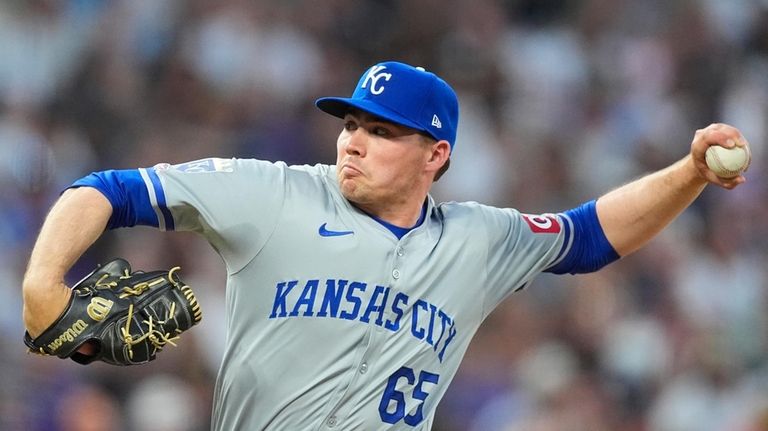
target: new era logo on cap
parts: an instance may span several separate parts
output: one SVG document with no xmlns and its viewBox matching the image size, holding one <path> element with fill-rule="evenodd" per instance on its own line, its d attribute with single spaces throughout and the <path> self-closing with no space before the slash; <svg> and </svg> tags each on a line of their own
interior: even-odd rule
<svg viewBox="0 0 768 431">
<path fill-rule="evenodd" d="M 356 108 L 392 122 L 423 131 L 438 140 L 447 140 L 452 148 L 455 142 L 458 119 L 458 101 L 455 92 L 444 80 L 420 67 L 414 67 L 400 62 L 384 62 L 371 67 L 361 76 L 351 98 L 331 97 L 320 98 L 316 102 L 316 106 L 325 112 L 340 118 L 344 117 L 350 108 Z"/>
</svg>

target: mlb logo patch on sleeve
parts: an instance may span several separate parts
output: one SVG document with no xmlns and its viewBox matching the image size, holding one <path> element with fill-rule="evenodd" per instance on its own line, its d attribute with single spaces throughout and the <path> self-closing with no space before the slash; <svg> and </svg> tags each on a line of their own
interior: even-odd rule
<svg viewBox="0 0 768 431">
<path fill-rule="evenodd" d="M 540 215 L 522 214 L 523 219 L 524 219 L 533 233 L 551 233 L 555 234 L 560 232 L 562 227 L 557 217 L 553 214 L 544 214 Z"/>
<path fill-rule="evenodd" d="M 210 158 L 189 162 L 172 166 L 172 168 L 178 171 L 186 173 L 200 173 L 223 172 L 233 172 L 234 168 L 232 159 Z"/>
</svg>

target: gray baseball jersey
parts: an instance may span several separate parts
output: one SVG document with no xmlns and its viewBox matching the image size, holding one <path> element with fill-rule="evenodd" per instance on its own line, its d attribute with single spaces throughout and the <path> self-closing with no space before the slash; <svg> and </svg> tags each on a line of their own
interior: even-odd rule
<svg viewBox="0 0 768 431">
<path fill-rule="evenodd" d="M 471 339 L 485 317 L 510 293 L 521 288 L 564 256 L 570 246 L 571 220 L 563 214 L 534 216 L 473 203 L 446 203 L 438 205 L 429 196 L 424 222 L 399 240 L 390 230 L 349 203 L 339 191 L 334 166 L 292 166 L 255 160 L 207 159 L 174 166 L 163 165 L 140 170 L 161 228 L 199 232 L 214 246 L 227 266 L 226 347 L 216 385 L 212 427 L 216 430 L 430 430 L 436 407 L 454 376 Z"/>
</svg>

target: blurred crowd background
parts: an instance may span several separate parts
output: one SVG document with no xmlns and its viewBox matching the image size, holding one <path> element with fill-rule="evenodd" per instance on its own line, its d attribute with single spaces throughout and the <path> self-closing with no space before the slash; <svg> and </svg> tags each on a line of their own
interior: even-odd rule
<svg viewBox="0 0 768 431">
<path fill-rule="evenodd" d="M 341 123 L 313 107 L 316 96 L 350 94 L 362 70 L 379 61 L 395 58 L 440 73 L 458 91 L 462 107 L 459 134 L 451 168 L 433 192 L 438 200 L 473 200 L 533 213 L 565 210 L 686 155 L 694 131 L 716 121 L 738 126 L 751 143 L 754 156 L 747 184 L 732 192 L 710 187 L 686 213 L 645 249 L 592 275 L 540 277 L 527 289 L 512 296 L 483 324 L 438 412 L 434 431 L 768 431 L 768 260 L 768 207 L 765 140 L 768 121 L 768 0 L 738 0 L 2 0 L 0 8 L 0 431 L 200 431 L 208 429 L 212 390 L 223 344 L 224 268 L 206 242 L 189 234 L 138 228 L 107 232 L 71 271 L 72 283 L 108 257 L 123 256 L 143 270 L 182 264 L 184 278 L 199 294 L 205 314 L 202 324 L 148 366 L 119 369 L 104 365 L 85 366 L 26 353 L 22 343 L 20 281 L 35 237 L 48 208 L 68 183 L 95 170 L 152 166 L 160 162 L 178 163 L 205 157 L 251 157 L 300 164 L 333 163 Z"/>
</svg>

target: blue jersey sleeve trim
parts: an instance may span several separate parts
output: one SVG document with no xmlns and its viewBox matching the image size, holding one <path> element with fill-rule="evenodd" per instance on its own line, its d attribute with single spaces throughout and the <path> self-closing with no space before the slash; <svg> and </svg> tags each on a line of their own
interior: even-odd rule
<svg viewBox="0 0 768 431">
<path fill-rule="evenodd" d="M 149 198 L 158 220 L 158 227 L 162 230 L 174 230 L 174 221 L 169 209 L 167 207 L 164 191 L 159 177 L 154 169 L 145 169 L 141 168 L 139 172 L 143 179 L 149 194 Z"/>
<path fill-rule="evenodd" d="M 621 258 L 607 239 L 597 217 L 596 206 L 596 201 L 592 200 L 578 207 L 565 212 L 563 216 L 573 224 L 572 245 L 567 249 L 567 253 L 551 267 L 544 271 L 557 274 L 571 273 L 572 274 L 593 272 Z M 568 226 L 569 222 L 564 224 Z"/>
<path fill-rule="evenodd" d="M 562 260 L 566 252 L 571 248 L 573 240 L 572 229 L 572 222 L 570 218 L 566 216 L 562 216 L 563 223 L 562 224 L 564 232 L 564 239 L 563 244 L 554 262 L 556 264 Z"/>
<path fill-rule="evenodd" d="M 157 187 L 151 180 L 148 184 L 145 180 L 146 172 L 142 174 L 138 168 L 130 170 L 111 170 L 92 173 L 74 182 L 69 188 L 88 186 L 97 189 L 108 199 L 113 209 L 112 214 L 107 225 L 108 229 L 141 225 L 160 227 L 159 217 L 150 195 L 158 195 L 157 190 L 163 191 L 157 178 Z M 164 194 L 161 201 L 165 203 Z M 166 227 L 167 222 L 163 220 Z"/>
</svg>

